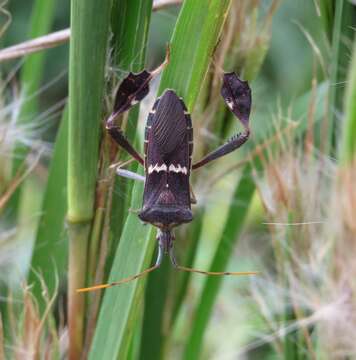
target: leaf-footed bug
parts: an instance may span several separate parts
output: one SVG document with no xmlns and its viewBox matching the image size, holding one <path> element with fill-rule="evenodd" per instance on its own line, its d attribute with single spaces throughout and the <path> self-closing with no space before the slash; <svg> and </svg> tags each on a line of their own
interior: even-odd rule
<svg viewBox="0 0 356 360">
<path fill-rule="evenodd" d="M 195 272 L 208 275 L 251 275 L 257 272 L 211 272 L 194 269 L 178 265 L 174 253 L 173 243 L 175 238 L 173 228 L 183 223 L 191 222 L 193 218 L 191 209 L 192 199 L 190 188 L 190 173 L 216 159 L 228 154 L 241 146 L 248 140 L 250 132 L 249 125 L 249 118 L 251 107 L 251 91 L 247 81 L 241 81 L 234 72 L 224 73 L 221 92 L 224 102 L 230 110 L 242 123 L 244 131 L 235 135 L 222 145 L 194 164 L 191 159 L 193 150 L 193 130 L 190 115 L 182 98 L 178 97 L 174 90 L 168 89 L 156 100 L 148 116 L 145 129 L 144 148 L 144 159 L 126 138 L 119 126 L 114 123 L 115 118 L 129 109 L 144 98 L 148 94 L 150 80 L 169 62 L 169 50 L 168 48 L 166 61 L 154 71 L 150 72 L 145 70 L 136 74 L 130 72 L 120 85 L 116 94 L 113 111 L 106 123 L 106 128 L 116 143 L 123 148 L 144 167 L 145 177 L 119 168 L 118 174 L 127 177 L 145 182 L 142 208 L 137 215 L 144 223 L 149 223 L 158 228 L 158 253 L 155 265 L 140 273 L 116 282 L 79 289 L 80 292 L 102 289 L 125 283 L 138 278 L 156 269 L 160 266 L 164 254 L 168 254 L 173 265 L 177 269 L 182 271 Z"/>
</svg>

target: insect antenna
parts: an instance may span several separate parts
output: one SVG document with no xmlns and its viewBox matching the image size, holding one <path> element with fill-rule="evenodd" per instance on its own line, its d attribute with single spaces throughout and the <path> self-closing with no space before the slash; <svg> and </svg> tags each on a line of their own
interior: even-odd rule
<svg viewBox="0 0 356 360">
<path fill-rule="evenodd" d="M 132 281 L 141 277 L 159 268 L 161 264 L 163 256 L 163 253 L 161 248 L 159 246 L 157 259 L 155 265 L 137 274 L 123 279 L 119 281 L 103 284 L 92 286 L 90 287 L 77 289 L 77 292 L 87 292 L 99 290 L 108 288 L 123 284 Z"/>
<path fill-rule="evenodd" d="M 212 276 L 237 276 L 256 275 L 260 273 L 256 271 L 238 272 L 228 272 L 224 271 L 222 272 L 206 271 L 187 267 L 178 265 L 174 254 L 173 247 L 169 250 L 170 259 L 172 263 L 172 264 L 177 270 L 182 271 L 196 273 Z"/>
<path fill-rule="evenodd" d="M 177 270 L 181 271 L 197 273 L 205 275 L 214 276 L 237 276 L 256 275 L 260 273 L 256 271 L 238 272 L 229 272 L 223 271 L 225 272 L 219 272 L 205 271 L 197 269 L 185 267 L 183 266 L 177 265 L 176 268 Z"/>
<path fill-rule="evenodd" d="M 77 289 L 77 292 L 87 292 L 104 289 L 123 284 L 131 281 L 141 277 L 159 268 L 159 265 L 155 265 L 135 275 L 128 277 L 116 282 L 112 282 L 110 283 L 97 285 L 85 288 L 83 288 Z"/>
</svg>

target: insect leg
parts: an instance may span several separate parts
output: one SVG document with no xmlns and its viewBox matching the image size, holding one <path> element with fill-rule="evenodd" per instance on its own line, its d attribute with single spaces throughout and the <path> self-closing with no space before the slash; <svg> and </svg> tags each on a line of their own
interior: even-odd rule
<svg viewBox="0 0 356 360">
<path fill-rule="evenodd" d="M 131 72 L 128 75 L 119 86 L 115 97 L 113 111 L 106 123 L 106 128 L 114 140 L 139 162 L 139 163 L 143 165 L 144 161 L 142 157 L 132 146 L 123 133 L 121 127 L 114 122 L 117 117 L 127 111 L 133 106 L 143 99 L 149 93 L 149 84 L 153 77 L 157 75 L 169 62 L 169 53 L 170 55 L 169 47 L 167 47 L 166 59 L 159 67 L 151 72 L 144 70 L 142 72 L 135 74 Z"/>
<path fill-rule="evenodd" d="M 241 146 L 248 140 L 250 134 L 249 123 L 249 118 L 251 107 L 251 91 L 248 83 L 239 79 L 235 73 L 225 73 L 221 90 L 221 94 L 226 104 L 230 110 L 241 122 L 244 127 L 244 131 L 235 135 L 224 144 L 215 150 L 193 165 L 191 169 L 196 169 L 239 148 Z"/>
<path fill-rule="evenodd" d="M 124 169 L 118 168 L 117 169 L 116 171 L 117 175 L 130 179 L 143 182 L 145 181 L 145 176 L 143 176 L 134 172 Z"/>
<path fill-rule="evenodd" d="M 124 167 L 130 164 L 134 161 L 134 159 L 130 159 L 128 160 L 123 162 L 119 162 L 111 165 L 110 168 L 115 168 L 117 175 L 134 180 L 145 182 L 145 177 L 141 175 L 131 171 L 124 169 Z"/>
<path fill-rule="evenodd" d="M 196 163 L 195 162 L 192 166 L 193 171 L 194 170 L 200 167 L 205 165 L 210 162 L 216 159 L 228 154 L 233 151 L 237 149 L 241 146 L 248 140 L 249 136 L 249 131 L 247 131 L 243 133 L 240 133 L 234 136 L 226 143 L 207 155 L 202 159 Z"/>
<path fill-rule="evenodd" d="M 133 147 L 124 135 L 120 127 L 114 124 L 110 117 L 106 124 L 106 128 L 107 130 L 115 141 L 116 143 L 122 147 L 131 155 L 142 165 L 144 164 L 144 161 L 142 157 Z"/>
<path fill-rule="evenodd" d="M 127 76 L 121 83 L 117 89 L 114 102 L 113 111 L 109 118 L 108 122 L 111 121 L 111 122 L 119 115 L 123 113 L 139 102 L 148 94 L 150 81 L 169 63 L 170 51 L 169 45 L 167 46 L 166 59 L 161 65 L 151 72 L 144 70 L 139 73 L 134 73 L 130 72 Z"/>
</svg>

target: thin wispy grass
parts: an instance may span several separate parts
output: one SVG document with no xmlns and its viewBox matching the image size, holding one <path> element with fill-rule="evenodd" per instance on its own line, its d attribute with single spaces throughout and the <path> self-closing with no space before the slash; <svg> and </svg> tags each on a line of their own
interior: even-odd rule
<svg viewBox="0 0 356 360">
<path fill-rule="evenodd" d="M 267 262 L 271 269 L 264 272 L 272 274 L 252 282 L 251 291 L 269 330 L 257 341 L 248 346 L 248 350 L 266 343 L 271 343 L 285 353 L 287 347 L 292 347 L 287 338 L 292 335 L 295 342 L 293 351 L 312 359 L 321 356 L 332 359 L 341 356 L 352 356 L 356 353 L 355 343 L 344 336 L 345 332 L 354 333 L 356 324 L 354 313 L 356 305 L 351 294 L 355 291 L 350 275 L 356 270 L 351 256 L 354 246 L 355 228 L 349 216 L 354 209 L 355 192 L 350 183 L 351 177 L 355 172 L 354 164 L 341 173 L 336 165 L 325 156 L 315 151 L 309 156 L 303 154 L 302 147 L 289 140 L 283 150 L 263 158 L 265 175 L 261 178 L 261 172 L 257 173 L 255 178 L 260 197 L 266 211 L 266 224 L 269 230 L 273 255 L 273 262 Z M 290 313 L 289 320 L 285 321 L 283 313 Z"/>
</svg>

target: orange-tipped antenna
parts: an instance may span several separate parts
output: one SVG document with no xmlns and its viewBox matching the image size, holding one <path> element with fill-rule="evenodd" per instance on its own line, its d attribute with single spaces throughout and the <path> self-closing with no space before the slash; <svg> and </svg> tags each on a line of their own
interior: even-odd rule
<svg viewBox="0 0 356 360">
<path fill-rule="evenodd" d="M 102 284 L 86 288 L 77 289 L 77 292 L 87 292 L 104 289 L 108 288 L 125 283 L 126 283 L 141 277 L 155 270 L 160 267 L 162 260 L 163 256 L 163 252 L 161 247 L 158 248 L 158 252 L 157 259 L 155 265 L 135 275 L 128 277 L 116 282 L 112 282 L 107 284 Z"/>
<path fill-rule="evenodd" d="M 216 276 L 225 276 L 223 275 L 230 276 L 228 275 L 237 276 L 256 275 L 260 273 L 255 271 L 241 272 L 216 272 L 206 271 L 190 268 L 178 265 L 176 265 L 177 270 L 182 271 L 197 273 L 205 275 Z"/>
<path fill-rule="evenodd" d="M 126 283 L 141 277 L 153 271 L 158 268 L 159 268 L 159 264 L 155 264 L 155 265 L 137 274 L 123 279 L 119 281 L 106 284 L 103 284 L 90 287 L 86 288 L 77 289 L 77 292 L 88 292 L 103 289 L 109 288 L 118 285 L 122 285 L 120 284 Z"/>
</svg>

